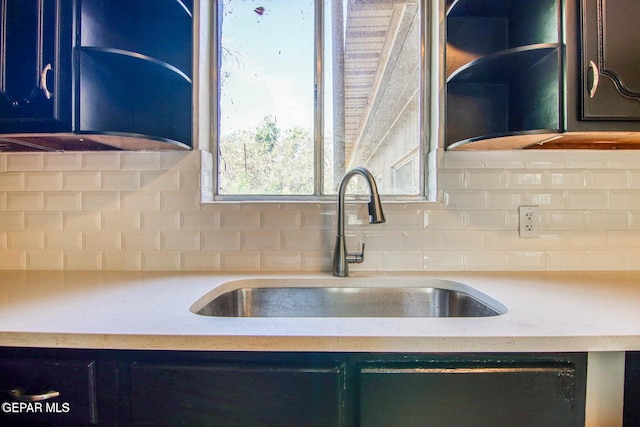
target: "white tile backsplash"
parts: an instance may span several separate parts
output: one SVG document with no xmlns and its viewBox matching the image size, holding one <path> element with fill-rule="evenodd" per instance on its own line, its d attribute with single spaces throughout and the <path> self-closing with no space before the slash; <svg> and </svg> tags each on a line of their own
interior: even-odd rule
<svg viewBox="0 0 640 427">
<path fill-rule="evenodd" d="M 212 158 L 208 152 L 183 152 L 30 153 L 0 154 L 0 269 L 71 270 L 271 271 L 330 271 L 336 226 L 335 203 L 199 203 L 210 198 Z M 383 202 L 388 222 L 382 225 L 366 224 L 366 204 L 347 204 L 349 250 L 355 250 L 363 242 L 367 244 L 365 263 L 353 266 L 352 271 L 549 270 L 640 270 L 640 152 L 542 151 L 529 150 L 492 152 L 442 152 L 438 179 L 441 202 Z M 540 237 L 522 240 L 518 235 L 517 210 L 520 205 L 538 205 L 540 212 Z"/>
</svg>

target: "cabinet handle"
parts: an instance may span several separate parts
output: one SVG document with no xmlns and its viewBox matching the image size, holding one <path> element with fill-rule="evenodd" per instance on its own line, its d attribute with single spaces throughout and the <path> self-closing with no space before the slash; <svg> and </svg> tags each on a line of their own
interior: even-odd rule
<svg viewBox="0 0 640 427">
<path fill-rule="evenodd" d="M 48 90 L 47 83 L 47 76 L 48 72 L 52 70 L 52 67 L 50 63 L 45 66 L 40 75 L 40 87 L 45 95 L 46 99 L 51 99 L 53 93 Z"/>
<path fill-rule="evenodd" d="M 59 396 L 61 394 L 57 391 L 49 391 L 42 394 L 37 394 L 33 395 L 23 394 L 23 391 L 19 389 L 12 389 L 9 393 L 12 398 L 18 401 L 27 402 L 33 402 L 42 401 L 54 398 Z"/>
<path fill-rule="evenodd" d="M 599 71 L 597 65 L 592 61 L 590 61 L 589 66 L 590 71 L 591 69 L 592 75 L 592 84 L 589 93 L 590 98 L 594 98 L 595 95 L 598 87 L 599 81 Z"/>
</svg>

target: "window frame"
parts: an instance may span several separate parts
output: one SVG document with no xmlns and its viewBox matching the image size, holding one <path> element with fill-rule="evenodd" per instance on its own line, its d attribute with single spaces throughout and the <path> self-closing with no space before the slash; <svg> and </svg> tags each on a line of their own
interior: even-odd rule
<svg viewBox="0 0 640 427">
<path fill-rule="evenodd" d="M 315 63 L 314 90 L 314 149 L 313 194 L 306 195 L 248 194 L 219 194 L 219 152 L 220 130 L 219 122 L 220 114 L 220 57 L 218 53 L 221 39 L 221 16 L 219 12 L 219 0 L 214 0 L 210 7 L 210 29 L 202 34 L 208 34 L 211 43 L 205 43 L 210 50 L 210 79 L 209 83 L 210 89 L 210 142 L 209 147 L 213 157 L 211 186 L 213 202 L 335 202 L 336 194 L 323 193 L 324 179 L 323 167 L 324 145 L 324 59 L 324 18 L 325 0 L 314 0 L 315 9 L 314 26 L 315 41 L 314 58 Z M 420 80 L 419 157 L 420 161 L 419 184 L 419 193 L 410 195 L 383 194 L 382 198 L 386 201 L 408 202 L 415 201 L 420 202 L 433 201 L 435 197 L 435 172 L 436 163 L 434 153 L 439 150 L 438 135 L 441 108 L 436 88 L 442 84 L 439 56 L 440 29 L 437 20 L 443 0 L 416 0 L 420 5 L 420 35 L 421 67 L 419 75 Z"/>
</svg>

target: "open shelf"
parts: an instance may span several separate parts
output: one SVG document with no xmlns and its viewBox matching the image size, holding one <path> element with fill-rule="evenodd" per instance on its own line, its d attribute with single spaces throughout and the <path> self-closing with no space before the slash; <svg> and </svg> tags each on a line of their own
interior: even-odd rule
<svg viewBox="0 0 640 427">
<path fill-rule="evenodd" d="M 562 48 L 561 39 L 561 16 L 559 0 L 542 0 L 534 2 L 521 2 L 513 0 L 457 0 L 448 2 L 447 23 L 446 71 L 447 78 L 446 99 L 446 148 L 452 148 L 492 138 L 503 138 L 513 135 L 526 135 L 561 131 Z"/>
<path fill-rule="evenodd" d="M 191 144 L 191 82 L 181 73 L 158 61 L 154 61 L 139 55 L 127 55 L 120 51 L 92 49 L 82 49 L 80 53 L 79 114 L 79 132 L 110 134 L 142 135 L 178 144 Z"/>
</svg>

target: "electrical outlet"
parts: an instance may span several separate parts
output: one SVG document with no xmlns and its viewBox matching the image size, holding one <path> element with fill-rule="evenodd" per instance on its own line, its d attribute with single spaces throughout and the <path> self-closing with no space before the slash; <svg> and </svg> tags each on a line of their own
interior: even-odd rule
<svg viewBox="0 0 640 427">
<path fill-rule="evenodd" d="M 527 238 L 538 237 L 539 233 L 539 212 L 537 206 L 519 206 L 519 234 L 521 238 Z"/>
</svg>

